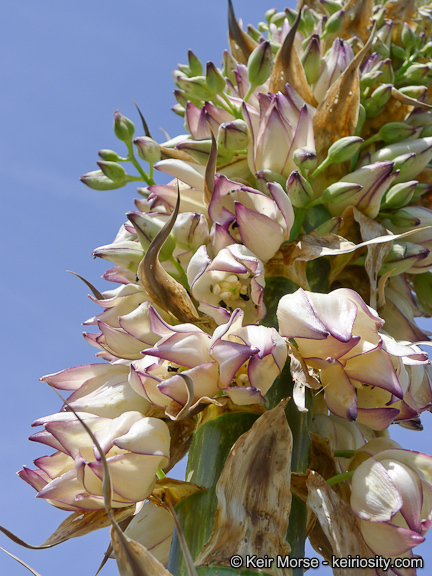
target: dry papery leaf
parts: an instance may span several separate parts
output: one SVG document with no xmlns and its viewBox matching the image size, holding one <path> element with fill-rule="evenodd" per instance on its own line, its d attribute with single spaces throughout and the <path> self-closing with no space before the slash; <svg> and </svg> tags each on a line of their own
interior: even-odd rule
<svg viewBox="0 0 432 576">
<path fill-rule="evenodd" d="M 232 55 L 239 63 L 247 65 L 248 59 L 250 55 L 257 45 L 257 43 L 246 33 L 242 30 L 236 18 L 231 0 L 229 0 L 228 25 L 229 23 L 229 41 L 231 53 Z"/>
<path fill-rule="evenodd" d="M 276 56 L 272 72 L 269 81 L 269 92 L 276 93 L 279 91 L 285 93 L 287 83 L 297 91 L 304 101 L 314 107 L 318 107 L 318 103 L 315 98 L 307 81 L 303 66 L 298 55 L 294 44 L 295 36 L 301 17 L 301 7 L 296 19 L 286 37 Z"/>
<path fill-rule="evenodd" d="M 152 301 L 181 322 L 186 322 L 200 320 L 199 316 L 193 303 L 186 289 L 178 282 L 167 273 L 159 261 L 159 254 L 162 247 L 173 227 L 179 212 L 180 198 L 180 194 L 178 190 L 177 202 L 174 210 L 169 219 L 152 241 L 147 251 L 139 265 L 137 273 L 140 283 L 149 295 Z"/>
<path fill-rule="evenodd" d="M 374 0 L 349 0 L 344 6 L 345 15 L 344 16 L 341 27 L 333 37 L 329 36 L 325 46 L 329 47 L 335 37 L 345 39 L 349 39 L 355 36 L 360 38 L 363 42 L 367 41 L 369 34 L 368 29 L 371 24 L 371 19 L 373 14 Z"/>
<path fill-rule="evenodd" d="M 288 342 L 288 352 L 290 360 L 290 372 L 294 382 L 293 399 L 297 407 L 300 412 L 306 412 L 309 410 L 306 407 L 305 388 L 319 389 L 321 387 L 321 383 L 310 374 L 304 360 L 296 348 Z"/>
<path fill-rule="evenodd" d="M 284 400 L 273 409 L 266 412 L 255 422 L 251 429 L 240 437 L 233 447 L 227 459 L 216 488 L 218 504 L 213 532 L 196 561 L 197 565 L 210 565 L 214 563 L 220 566 L 229 566 L 231 557 L 236 554 L 244 557 L 255 554 L 262 558 L 265 554 L 274 559 L 278 554 L 286 556 L 291 550 L 285 539 L 291 505 L 290 478 L 291 466 L 292 436 L 284 411 L 288 401 Z M 289 576 L 289 569 L 275 569 L 271 573 Z"/>
<path fill-rule="evenodd" d="M 170 448 L 170 457 L 169 462 L 166 468 L 164 468 L 164 472 L 166 473 L 172 469 L 188 452 L 196 422 L 196 418 L 192 416 L 179 421 L 172 420 L 170 419 L 164 420 L 169 429 L 171 441 Z"/>
<path fill-rule="evenodd" d="M 319 164 L 325 159 L 328 149 L 333 143 L 341 138 L 354 135 L 357 124 L 360 101 L 360 91 L 359 66 L 371 47 L 376 28 L 375 24 L 368 41 L 364 46 L 355 56 L 349 65 L 327 91 L 324 98 L 319 105 L 313 119 L 316 149 Z M 347 163 L 331 164 L 315 179 L 314 188 L 318 194 L 331 183 L 337 181 L 348 172 Z"/>
<path fill-rule="evenodd" d="M 206 489 L 197 485 L 192 483 L 169 478 L 163 478 L 156 481 L 156 484 L 151 494 L 148 499 L 156 505 L 163 505 L 167 498 L 168 497 L 171 503 L 175 506 L 184 499 L 197 492 L 202 491 L 206 491 Z"/>
<path fill-rule="evenodd" d="M 354 557 L 358 555 L 362 558 L 370 558 L 374 556 L 366 545 L 357 527 L 355 515 L 348 506 L 317 472 L 310 471 L 306 481 L 308 492 L 307 505 L 315 514 L 332 548 L 332 554 L 338 558 L 346 558 L 350 555 Z M 350 576 L 368 576 L 370 569 L 351 568 L 349 572 Z M 347 572 L 345 569 L 334 568 L 333 572 L 334 576 L 346 576 Z"/>
</svg>

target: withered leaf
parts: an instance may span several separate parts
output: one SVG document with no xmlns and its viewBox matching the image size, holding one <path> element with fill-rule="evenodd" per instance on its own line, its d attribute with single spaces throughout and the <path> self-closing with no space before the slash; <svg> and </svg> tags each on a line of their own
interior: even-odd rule
<svg viewBox="0 0 432 576">
<path fill-rule="evenodd" d="M 218 503 L 214 530 L 196 561 L 196 565 L 208 565 L 214 562 L 221 566 L 229 566 L 230 558 L 235 554 L 243 556 L 256 554 L 261 557 L 267 554 L 271 557 L 289 554 L 290 548 L 285 539 L 291 505 L 290 478 L 291 467 L 292 435 L 285 416 L 286 400 L 273 409 L 264 413 L 254 424 L 251 429 L 240 437 L 233 447 L 228 457 L 216 488 Z"/>
<path fill-rule="evenodd" d="M 360 101 L 360 91 L 359 66 L 370 49 L 375 31 L 375 25 L 369 39 L 362 49 L 358 52 L 345 70 L 327 91 L 324 98 L 319 105 L 313 119 L 316 149 L 319 164 L 325 159 L 329 147 L 336 141 L 342 138 L 354 135 L 357 124 Z M 331 182 L 339 180 L 346 172 L 345 162 L 340 164 L 332 164 L 317 177 L 314 186 L 322 190 Z"/>
<path fill-rule="evenodd" d="M 228 10 L 229 39 L 231 54 L 239 63 L 247 65 L 248 59 L 250 55 L 257 45 L 257 43 L 247 34 L 242 30 L 236 18 L 231 0 L 227 0 L 229 5 Z"/>
<path fill-rule="evenodd" d="M 432 105 L 425 103 L 401 93 L 396 87 L 392 87 L 391 94 L 397 101 L 407 105 L 412 106 L 416 108 L 420 108 L 428 110 L 432 110 Z"/>
<path fill-rule="evenodd" d="M 303 66 L 299 58 L 294 44 L 295 36 L 301 17 L 301 8 L 296 19 L 286 37 L 276 56 L 271 76 L 269 82 L 269 92 L 275 93 L 279 92 L 285 92 L 286 83 L 290 84 L 307 103 L 315 107 L 318 105 L 316 100 L 307 81 Z"/>
<path fill-rule="evenodd" d="M 84 282 L 89 288 L 97 300 L 104 300 L 104 297 L 98 289 L 91 283 L 83 277 L 80 275 L 72 271 L 68 270 L 66 271 L 74 275 Z"/>
<path fill-rule="evenodd" d="M 373 14 L 374 0 L 349 0 L 344 6 L 345 14 L 340 28 L 337 33 L 337 38 L 348 39 L 355 36 L 359 37 L 363 42 L 367 41 L 369 34 L 368 29 L 371 23 L 371 18 Z M 330 36 L 329 38 L 331 42 L 334 39 Z"/>
<path fill-rule="evenodd" d="M 162 505 L 165 501 L 168 496 L 174 507 L 180 502 L 191 495 L 199 491 L 205 491 L 205 488 L 204 488 L 192 483 L 169 478 L 164 478 L 157 480 L 154 488 L 148 499 L 155 504 Z"/>
<path fill-rule="evenodd" d="M 179 190 L 175 208 L 169 219 L 153 240 L 138 267 L 137 275 L 141 284 L 154 302 L 181 322 L 187 322 L 200 319 L 194 305 L 186 289 L 178 282 L 167 273 L 159 261 L 159 253 L 164 243 L 171 231 L 173 227 L 179 212 L 180 198 Z"/>
<path fill-rule="evenodd" d="M 351 509 L 326 482 L 318 472 L 308 472 L 307 484 L 308 492 L 307 505 L 315 514 L 332 548 L 333 554 L 338 558 L 346 558 L 350 555 L 355 557 L 358 553 L 361 558 L 369 558 L 373 556 L 371 552 L 366 545 L 357 527 L 355 516 Z M 369 575 L 369 569 L 360 569 L 350 568 L 350 576 L 365 576 Z M 346 569 L 334 568 L 333 572 L 334 576 L 346 576 Z"/>
</svg>

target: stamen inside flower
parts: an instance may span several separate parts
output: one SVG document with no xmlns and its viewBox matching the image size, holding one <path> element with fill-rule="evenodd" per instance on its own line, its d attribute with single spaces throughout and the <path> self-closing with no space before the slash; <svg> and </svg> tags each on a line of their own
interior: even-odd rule
<svg viewBox="0 0 432 576">
<path fill-rule="evenodd" d="M 212 293 L 220 298 L 219 305 L 220 306 L 230 310 L 237 308 L 245 308 L 245 302 L 250 301 L 250 283 L 248 274 L 241 274 L 239 275 L 231 274 L 221 281 L 211 287 Z M 245 283 L 241 281 L 245 279 Z"/>
</svg>

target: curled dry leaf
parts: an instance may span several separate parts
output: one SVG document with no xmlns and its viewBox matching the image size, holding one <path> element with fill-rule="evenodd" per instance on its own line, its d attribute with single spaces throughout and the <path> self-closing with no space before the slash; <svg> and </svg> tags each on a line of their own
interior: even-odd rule
<svg viewBox="0 0 432 576">
<path fill-rule="evenodd" d="M 344 6 L 345 15 L 344 16 L 341 27 L 337 33 L 338 38 L 347 39 L 357 36 L 364 42 L 366 42 L 369 34 L 368 29 L 371 23 L 371 18 L 373 14 L 374 0 L 349 0 Z M 333 37 L 329 37 L 329 40 L 333 41 Z"/>
<path fill-rule="evenodd" d="M 392 87 L 391 93 L 394 98 L 399 102 L 415 108 L 420 108 L 428 110 L 432 110 L 432 105 L 420 101 L 404 94 L 394 87 Z"/>
<path fill-rule="evenodd" d="M 229 34 L 229 39 L 231 54 L 239 63 L 247 65 L 248 59 L 250 55 L 257 45 L 257 43 L 247 34 L 242 30 L 236 18 L 231 0 L 229 0 L 228 14 Z"/>
<path fill-rule="evenodd" d="M 167 498 L 169 498 L 170 502 L 175 506 L 184 499 L 197 492 L 206 490 L 206 489 L 197 485 L 192 483 L 169 478 L 163 478 L 156 481 L 156 485 L 148 499 L 157 505 L 163 505 Z"/>
<path fill-rule="evenodd" d="M 104 300 L 104 296 L 101 293 L 96 287 L 83 277 L 80 275 L 72 271 L 68 270 L 66 271 L 74 275 L 84 282 L 89 288 L 97 300 Z"/>
<path fill-rule="evenodd" d="M 160 263 L 158 257 L 161 249 L 172 229 L 174 225 L 179 212 L 180 198 L 180 194 L 178 190 L 177 202 L 173 212 L 169 219 L 164 226 L 152 241 L 138 268 L 138 278 L 141 284 L 154 302 L 181 322 L 195 321 L 199 319 L 196 309 L 186 289 L 178 282 L 167 273 Z"/>
<path fill-rule="evenodd" d="M 308 489 L 307 505 L 315 514 L 332 548 L 333 555 L 338 558 L 346 558 L 350 555 L 354 557 L 358 554 L 362 558 L 372 557 L 372 553 L 367 547 L 356 525 L 356 518 L 348 505 L 342 499 L 326 482 L 319 473 L 311 471 L 308 475 L 306 484 Z M 350 569 L 350 576 L 368 576 L 370 569 Z M 335 568 L 332 573 L 336 576 L 346 576 L 346 570 Z"/>
<path fill-rule="evenodd" d="M 345 70 L 327 91 L 324 98 L 319 105 L 313 119 L 316 149 L 319 164 L 325 159 L 329 147 L 336 141 L 344 137 L 353 136 L 357 125 L 360 101 L 360 91 L 359 66 L 371 47 L 375 31 L 375 25 L 369 39 L 362 49 L 358 52 Z M 322 191 L 329 183 L 337 181 L 347 172 L 345 163 L 331 165 L 318 176 L 314 185 Z"/>
<path fill-rule="evenodd" d="M 285 539 L 291 506 L 290 476 L 291 470 L 292 435 L 285 416 L 286 399 L 273 409 L 264 413 L 253 425 L 251 429 L 240 437 L 233 447 L 227 459 L 216 489 L 218 504 L 214 528 L 209 540 L 196 561 L 196 565 L 208 565 L 214 563 L 220 566 L 229 566 L 231 557 L 236 554 L 243 557 L 255 554 L 262 557 L 266 554 L 274 559 L 278 554 L 287 555 L 291 549 Z M 289 574 L 289 570 L 281 570 L 280 574 Z"/>
<path fill-rule="evenodd" d="M 189 449 L 195 427 L 196 420 L 195 417 L 190 417 L 180 421 L 176 421 L 169 419 L 165 421 L 169 429 L 171 441 L 170 448 L 170 456 L 169 463 L 164 470 L 165 474 L 174 467 L 187 453 Z"/>
<path fill-rule="evenodd" d="M 292 378 L 294 382 L 293 399 L 299 411 L 304 412 L 309 411 L 306 407 L 305 388 L 308 387 L 313 389 L 317 389 L 321 387 L 321 385 L 314 377 L 310 375 L 307 367 L 303 359 L 296 348 L 289 343 L 288 344 L 288 352 L 290 360 L 290 370 Z"/>
<path fill-rule="evenodd" d="M 315 107 L 318 105 L 316 100 L 307 81 L 303 66 L 299 58 L 294 44 L 295 36 L 301 17 L 301 8 L 296 19 L 286 37 L 276 56 L 272 72 L 269 83 L 269 92 L 276 93 L 279 91 L 286 93 L 286 84 L 289 83 L 307 103 Z"/>
</svg>

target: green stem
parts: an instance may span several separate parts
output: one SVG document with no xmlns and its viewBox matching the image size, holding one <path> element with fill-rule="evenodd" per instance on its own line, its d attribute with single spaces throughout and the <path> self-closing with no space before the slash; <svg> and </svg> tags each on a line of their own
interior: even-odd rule
<svg viewBox="0 0 432 576">
<path fill-rule="evenodd" d="M 335 450 L 334 452 L 334 456 L 336 457 L 351 458 L 356 454 L 356 451 L 354 450 Z"/>
<path fill-rule="evenodd" d="M 179 279 L 183 286 L 187 289 L 189 289 L 189 283 L 188 285 L 187 277 L 184 270 L 176 258 L 172 256 L 169 260 L 173 265 L 175 267 L 179 274 Z"/>
<path fill-rule="evenodd" d="M 299 235 L 303 225 L 304 219 L 305 219 L 307 210 L 304 208 L 299 208 L 296 213 L 294 222 L 290 232 L 289 242 L 296 240 Z"/>
<path fill-rule="evenodd" d="M 354 473 L 354 471 L 349 471 L 351 472 L 347 472 L 336 475 L 326 481 L 329 486 L 332 486 L 343 481 L 351 479 Z"/>
<path fill-rule="evenodd" d="M 177 505 L 176 509 L 182 530 L 193 559 L 197 558 L 204 545 L 208 541 L 214 525 L 214 519 L 217 506 L 216 485 L 232 446 L 240 436 L 250 428 L 260 414 L 249 412 L 229 412 L 209 421 L 197 428 L 194 434 L 189 454 L 186 472 L 186 480 L 207 488 L 207 491 L 194 494 Z M 176 533 L 174 534 L 168 569 L 173 574 L 177 576 L 187 576 L 187 569 L 181 553 L 179 542 Z M 215 407 L 209 406 L 204 412 L 210 412 Z"/>
<path fill-rule="evenodd" d="M 131 143 L 129 147 L 128 145 L 128 158 L 133 165 L 139 173 L 144 181 L 145 181 L 147 185 L 153 185 L 156 183 L 155 182 L 151 176 L 150 178 L 136 159 L 133 150 L 133 146 Z"/>
</svg>

